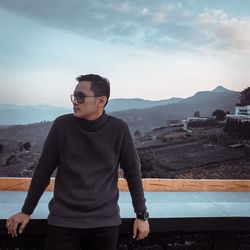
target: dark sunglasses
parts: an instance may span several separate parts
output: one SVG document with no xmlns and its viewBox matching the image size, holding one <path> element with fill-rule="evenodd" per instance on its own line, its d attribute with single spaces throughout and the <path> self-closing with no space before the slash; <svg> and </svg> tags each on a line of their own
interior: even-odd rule
<svg viewBox="0 0 250 250">
<path fill-rule="evenodd" d="M 76 100 L 78 104 L 79 103 L 84 103 L 85 98 L 90 97 L 99 97 L 97 96 L 86 96 L 84 93 L 80 92 L 74 92 L 74 93 L 70 95 L 71 102 L 74 103 Z"/>
</svg>

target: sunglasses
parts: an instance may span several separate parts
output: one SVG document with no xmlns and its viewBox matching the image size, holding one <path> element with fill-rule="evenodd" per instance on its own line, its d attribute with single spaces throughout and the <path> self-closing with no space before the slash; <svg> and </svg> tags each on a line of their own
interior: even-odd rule
<svg viewBox="0 0 250 250">
<path fill-rule="evenodd" d="M 74 93 L 70 95 L 71 102 L 74 103 L 76 100 L 78 104 L 84 103 L 85 98 L 90 97 L 99 97 L 97 96 L 86 96 L 84 93 L 80 92 L 74 92 Z"/>
</svg>

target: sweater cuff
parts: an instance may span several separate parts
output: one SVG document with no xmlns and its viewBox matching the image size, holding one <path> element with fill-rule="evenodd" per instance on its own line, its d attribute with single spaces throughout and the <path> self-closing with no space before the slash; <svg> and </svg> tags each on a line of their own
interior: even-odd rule
<svg viewBox="0 0 250 250">
<path fill-rule="evenodd" d="M 33 212 L 33 210 L 29 209 L 26 207 L 24 206 L 26 205 L 24 205 L 21 210 L 21 212 L 26 214 L 27 215 L 31 215 Z"/>
<path fill-rule="evenodd" d="M 133 201 L 134 211 L 136 213 L 141 213 L 147 210 L 147 208 L 145 204 L 145 201 L 144 203 L 139 205 L 140 204 L 135 204 Z"/>
</svg>

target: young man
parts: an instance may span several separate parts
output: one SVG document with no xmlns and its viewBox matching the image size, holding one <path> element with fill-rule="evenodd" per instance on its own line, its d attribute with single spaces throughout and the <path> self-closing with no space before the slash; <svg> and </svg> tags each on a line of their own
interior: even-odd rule
<svg viewBox="0 0 250 250">
<path fill-rule="evenodd" d="M 128 184 L 136 217 L 133 226 L 133 237 L 137 240 L 147 237 L 149 231 L 148 214 L 141 180 L 140 161 L 131 136 L 127 123 L 121 119 L 106 114 L 104 109 L 108 102 L 110 94 L 109 80 L 98 75 L 81 75 L 77 79 L 78 83 L 71 97 L 74 112 L 57 118 L 54 122 L 45 141 L 40 159 L 34 172 L 27 196 L 20 212 L 12 216 L 7 220 L 6 225 L 8 232 L 13 237 L 17 236 L 17 228 L 20 223 L 19 234 L 23 231 L 29 220 L 41 196 L 48 185 L 53 171 L 57 168 L 53 198 L 49 201 L 48 231 L 45 245 L 45 249 L 76 250 L 81 245 L 89 250 L 99 249 L 106 250 L 116 250 L 119 227 L 121 220 L 119 212 L 118 200 L 119 194 L 117 185 L 118 179 L 118 165 L 122 168 Z"/>
</svg>

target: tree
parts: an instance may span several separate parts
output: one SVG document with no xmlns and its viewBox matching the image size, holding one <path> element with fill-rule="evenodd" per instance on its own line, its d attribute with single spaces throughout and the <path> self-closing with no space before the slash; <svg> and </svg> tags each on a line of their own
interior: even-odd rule
<svg viewBox="0 0 250 250">
<path fill-rule="evenodd" d="M 247 87 L 247 88 L 240 92 L 240 104 L 243 105 L 250 105 L 250 87 Z"/>
<path fill-rule="evenodd" d="M 211 115 L 216 117 L 216 120 L 221 121 L 225 120 L 226 114 L 223 110 L 218 109 L 216 110 L 212 113 L 213 114 Z"/>
<path fill-rule="evenodd" d="M 142 140 L 142 136 L 141 132 L 137 129 L 134 133 L 134 137 L 138 140 L 141 141 Z"/>
<path fill-rule="evenodd" d="M 23 148 L 27 151 L 30 149 L 31 145 L 29 142 L 27 142 L 23 144 Z"/>
<path fill-rule="evenodd" d="M 194 117 L 200 117 L 200 113 L 201 112 L 197 111 L 194 113 Z"/>
</svg>

